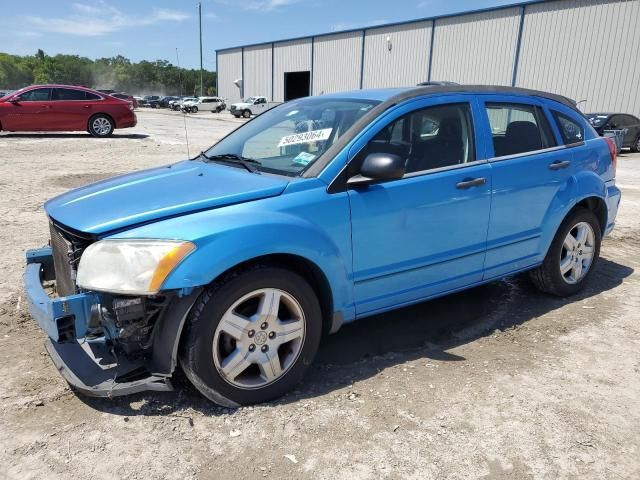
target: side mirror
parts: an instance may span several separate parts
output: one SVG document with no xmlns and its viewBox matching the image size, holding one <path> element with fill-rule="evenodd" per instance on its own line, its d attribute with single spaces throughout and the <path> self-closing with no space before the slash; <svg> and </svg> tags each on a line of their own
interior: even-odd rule
<svg viewBox="0 0 640 480">
<path fill-rule="evenodd" d="M 405 173 L 405 160 L 401 157 L 397 155 L 385 153 L 371 153 L 364 160 L 361 169 L 360 174 L 354 176 L 348 179 L 347 184 L 352 186 L 359 185 L 365 185 L 382 181 L 399 179 L 403 177 Z"/>
<path fill-rule="evenodd" d="M 19 97 L 12 97 L 8 99 L 8 102 L 11 103 L 15 104 L 19 103 L 20 100 Z"/>
</svg>

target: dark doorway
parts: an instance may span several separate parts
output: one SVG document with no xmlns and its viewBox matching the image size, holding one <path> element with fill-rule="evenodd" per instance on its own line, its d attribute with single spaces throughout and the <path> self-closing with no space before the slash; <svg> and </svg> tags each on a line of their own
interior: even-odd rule
<svg viewBox="0 0 640 480">
<path fill-rule="evenodd" d="M 303 97 L 309 96 L 310 92 L 310 71 L 303 71 L 299 72 L 284 72 L 284 100 L 287 101 Z"/>
</svg>

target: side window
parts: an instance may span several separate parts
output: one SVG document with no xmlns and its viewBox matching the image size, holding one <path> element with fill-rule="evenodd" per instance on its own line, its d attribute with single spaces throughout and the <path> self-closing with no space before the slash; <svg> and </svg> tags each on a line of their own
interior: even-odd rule
<svg viewBox="0 0 640 480">
<path fill-rule="evenodd" d="M 101 98 L 101 97 L 97 95 L 90 92 L 85 92 L 85 96 L 86 100 L 92 100 L 90 101 L 96 100 L 100 100 Z"/>
<path fill-rule="evenodd" d="M 565 115 L 554 111 L 553 115 L 556 121 L 564 144 L 569 145 L 582 142 L 584 139 L 584 129 L 582 125 Z"/>
<path fill-rule="evenodd" d="M 20 95 L 19 100 L 24 102 L 35 101 L 48 101 L 50 98 L 50 90 L 52 89 L 46 88 L 40 88 L 38 89 L 30 90 Z"/>
<path fill-rule="evenodd" d="M 486 103 L 486 109 L 492 133 L 495 157 L 499 157 L 535 151 L 555 146 L 555 142 L 546 118 L 542 109 L 533 105 L 509 103 Z"/>
<path fill-rule="evenodd" d="M 610 118 L 605 127 L 605 129 L 618 129 L 622 127 L 621 116 L 617 115 L 615 115 Z"/>
<path fill-rule="evenodd" d="M 58 88 L 54 88 L 52 92 L 52 100 L 64 101 L 67 100 L 85 100 L 86 98 L 85 92 L 83 91 L 71 89 Z"/>
<path fill-rule="evenodd" d="M 418 172 L 467 163 L 475 160 L 472 118 L 469 104 L 463 103 L 434 106 L 412 112 L 396 120 L 385 127 L 376 135 L 358 155 L 357 165 L 370 153 L 391 153 L 406 159 L 406 173 Z"/>
</svg>

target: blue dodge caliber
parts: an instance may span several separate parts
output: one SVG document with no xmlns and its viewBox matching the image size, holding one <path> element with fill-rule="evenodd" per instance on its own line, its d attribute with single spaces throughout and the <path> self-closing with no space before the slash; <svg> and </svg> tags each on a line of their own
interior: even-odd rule
<svg viewBox="0 0 640 480">
<path fill-rule="evenodd" d="M 529 270 L 534 284 L 544 292 L 565 297 L 581 290 L 594 272 L 602 237 L 612 230 L 621 195 L 615 184 L 615 145 L 598 136 L 570 99 L 549 93 L 505 87 L 440 86 L 402 89 L 364 90 L 290 101 L 251 120 L 194 159 L 106 180 L 63 194 L 44 205 L 50 221 L 50 247 L 28 251 L 24 280 L 32 315 L 48 336 L 46 347 L 57 369 L 75 389 L 89 395 L 110 397 L 145 390 L 170 390 L 172 375 L 179 364 L 195 387 L 210 400 L 227 407 L 262 402 L 284 394 L 299 382 L 312 361 L 324 334 L 336 332 L 344 323 Z"/>
</svg>

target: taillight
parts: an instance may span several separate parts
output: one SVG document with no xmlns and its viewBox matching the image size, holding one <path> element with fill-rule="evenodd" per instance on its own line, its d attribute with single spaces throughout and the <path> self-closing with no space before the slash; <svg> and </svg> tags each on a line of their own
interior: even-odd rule
<svg viewBox="0 0 640 480">
<path fill-rule="evenodd" d="M 609 148 L 609 153 L 610 153 L 613 171 L 613 175 L 615 179 L 615 177 L 617 168 L 617 147 L 615 142 L 612 137 L 604 137 L 605 142 L 606 141 Z"/>
</svg>

